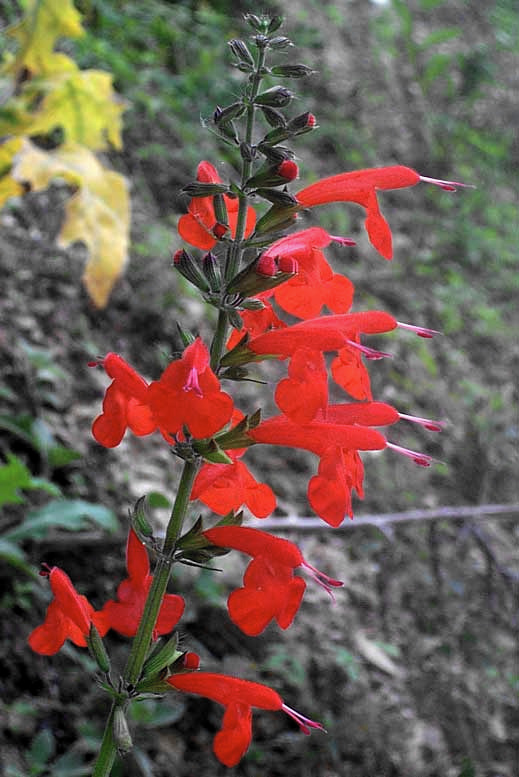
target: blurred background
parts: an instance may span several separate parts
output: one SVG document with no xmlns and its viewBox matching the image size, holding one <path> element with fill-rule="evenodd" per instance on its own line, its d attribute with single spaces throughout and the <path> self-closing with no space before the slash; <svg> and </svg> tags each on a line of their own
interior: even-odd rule
<svg viewBox="0 0 519 777">
<path fill-rule="evenodd" d="M 296 141 L 302 186 L 318 178 L 357 168 L 405 163 L 424 175 L 474 184 L 477 188 L 448 193 L 426 185 L 380 195 L 381 207 L 393 231 L 395 257 L 386 263 L 369 244 L 363 229 L 363 212 L 354 205 L 328 206 L 304 221 L 357 240 L 355 249 L 326 250 L 330 261 L 356 284 L 355 308 L 387 308 L 397 319 L 442 331 L 432 342 L 399 332 L 377 342 L 395 358 L 371 365 L 373 395 L 404 412 L 448 421 L 443 434 L 397 429 L 392 441 L 433 455 L 438 462 L 425 470 L 388 452 L 366 458 L 366 499 L 353 505 L 357 517 L 416 511 L 414 521 L 352 522 L 340 530 L 306 529 L 302 520 L 288 533 L 315 566 L 346 582 L 334 606 L 311 584 L 295 624 L 286 634 L 271 626 L 258 640 L 242 636 L 224 613 L 227 591 L 241 579 L 236 559 L 221 563 L 223 574 L 185 569 L 175 572 L 173 589 L 185 594 L 189 605 L 181 625 L 183 644 L 201 654 L 204 668 L 261 680 L 277 688 L 289 704 L 325 724 L 329 734 L 303 738 L 282 716 L 256 713 L 253 746 L 233 773 L 245 777 L 514 777 L 517 773 L 517 612 L 519 492 L 517 482 L 518 411 L 517 217 L 519 12 L 515 0 L 336 0 L 294 0 L 289 4 L 263 2 L 260 12 L 284 14 L 284 32 L 296 45 L 276 56 L 279 63 L 304 63 L 317 71 L 312 77 L 289 84 L 298 95 L 292 113 L 314 112 L 320 128 Z M 241 16 L 259 10 L 248 3 L 85 0 L 77 3 L 86 33 L 59 46 L 82 67 L 108 70 L 125 105 L 123 150 L 105 152 L 103 162 L 129 179 L 132 205 L 130 261 L 104 309 L 95 309 L 80 283 L 87 252 L 79 242 L 64 250 L 55 244 L 71 189 L 61 184 L 9 200 L 0 214 L 0 559 L 0 653 L 3 663 L 0 738 L 5 775 L 86 775 L 104 727 L 106 702 L 91 679 L 89 660 L 72 646 L 50 659 L 30 653 L 26 635 L 43 620 L 48 593 L 35 574 L 42 561 L 64 567 L 80 591 L 99 607 L 123 576 L 128 510 L 139 496 L 149 493 L 157 526 L 164 519 L 178 473 L 177 465 L 155 439 L 127 439 L 114 451 L 102 450 L 90 436 L 91 421 L 99 412 L 106 379 L 85 364 L 108 351 L 118 351 L 143 374 L 154 378 L 179 345 L 176 321 L 203 333 L 211 330 L 207 313 L 190 287 L 172 269 L 176 221 L 187 205 L 178 190 L 193 178 L 199 160 L 209 159 L 225 173 L 233 157 L 202 124 L 238 94 L 243 76 L 232 67 L 227 40 L 250 35 Z M 219 776 L 230 772 L 216 762 L 210 748 L 222 711 L 200 698 L 134 704 L 135 750 L 114 771 L 114 777 Z M 253 471 L 280 494 L 278 516 L 309 517 L 305 485 L 317 466 L 312 457 L 279 449 L 247 453 Z M 0 2 L 2 29 L 21 17 L 21 3 Z M 124 662 L 125 640 L 112 637 L 111 646 Z M 487 505 L 504 505 L 503 511 L 489 516 Z"/>
</svg>

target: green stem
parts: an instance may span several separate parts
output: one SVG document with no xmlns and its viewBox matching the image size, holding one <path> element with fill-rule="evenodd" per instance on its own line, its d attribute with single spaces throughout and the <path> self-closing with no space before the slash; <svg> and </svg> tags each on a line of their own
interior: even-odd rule
<svg viewBox="0 0 519 777">
<path fill-rule="evenodd" d="M 123 677 L 123 686 L 127 687 L 136 684 L 141 674 L 153 635 L 154 630 L 170 577 L 172 562 L 177 540 L 181 532 L 186 515 L 193 483 L 198 470 L 198 463 L 186 460 L 177 491 L 175 502 L 168 525 L 161 555 L 155 569 L 153 578 L 137 633 L 134 639 Z M 92 777 L 108 777 L 116 756 L 116 747 L 113 736 L 114 703 L 107 721 L 99 755 Z"/>
<path fill-rule="evenodd" d="M 113 733 L 113 722 L 116 702 L 113 702 L 107 721 L 97 760 L 92 773 L 92 777 L 109 777 L 116 755 L 116 748 Z"/>
</svg>

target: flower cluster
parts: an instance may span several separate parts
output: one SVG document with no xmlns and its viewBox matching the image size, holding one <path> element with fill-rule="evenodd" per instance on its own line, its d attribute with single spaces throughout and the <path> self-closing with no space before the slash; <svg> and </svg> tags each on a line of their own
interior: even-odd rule
<svg viewBox="0 0 519 777">
<path fill-rule="evenodd" d="M 293 92 L 280 84 L 261 91 L 262 78 L 303 78 L 312 72 L 305 64 L 266 65 L 267 54 L 289 48 L 291 41 L 277 33 L 282 19 L 247 14 L 254 54 L 243 39 L 229 41 L 237 69 L 248 76 L 241 98 L 214 111 L 212 131 L 235 151 L 242 174 L 225 176 L 209 161 L 200 161 L 195 179 L 184 188 L 188 209 L 178 222 L 178 235 L 186 245 L 174 253 L 173 267 L 199 291 L 204 302 L 218 311 L 215 331 L 207 345 L 200 336 L 181 330 L 182 350 L 156 381 L 146 381 L 121 356 L 111 353 L 91 364 L 103 367 L 111 382 L 91 431 L 97 443 L 109 448 L 119 445 L 128 429 L 138 437 L 158 432 L 183 464 L 171 517 L 161 544 L 139 509 L 133 513 L 126 554 L 128 577 L 118 586 L 116 596 L 97 611 L 75 589 L 66 574 L 56 567 L 46 570 L 54 596 L 43 624 L 33 631 L 28 641 L 35 651 L 53 655 L 68 638 L 78 646 L 88 646 L 105 676 L 104 688 L 111 694 L 115 712 L 107 726 L 96 775 L 108 777 L 117 747 L 129 747 L 123 722 L 125 705 L 140 694 L 182 691 L 205 696 L 225 707 L 222 728 L 213 740 L 216 755 L 227 767 L 236 765 L 250 745 L 252 709 L 282 710 L 297 721 L 304 733 L 321 726 L 290 709 L 275 691 L 256 682 L 200 671 L 197 654 L 179 651 L 175 634 L 162 644 L 158 638 L 173 631 L 184 610 L 183 598 L 166 592 L 172 563 L 204 564 L 219 555 L 235 550 L 251 557 L 240 587 L 230 593 L 227 604 L 230 618 L 247 635 L 256 636 L 274 621 L 283 630 L 291 625 L 304 597 L 306 581 L 296 570 L 306 572 L 331 595 L 343 583 L 312 567 L 295 544 L 243 523 L 243 508 L 262 520 L 276 509 L 276 497 L 270 485 L 258 481 L 243 460 L 250 445 L 306 449 L 318 458 L 317 472 L 307 482 L 308 503 L 318 516 L 335 528 L 352 515 L 352 493 L 363 498 L 363 451 L 394 450 L 422 466 L 431 464 L 431 456 L 401 447 L 387 438 L 385 430 L 403 419 L 440 432 L 443 423 L 405 414 L 373 398 L 367 364 L 390 355 L 366 343 L 366 338 L 400 329 L 429 339 L 436 331 L 399 321 L 385 310 L 355 310 L 353 281 L 331 268 L 324 251 L 332 244 L 347 249 L 355 241 L 303 223 L 305 211 L 330 203 L 351 203 L 365 209 L 365 227 L 372 246 L 388 261 L 393 255 L 391 230 L 380 209 L 379 193 L 429 182 L 450 191 L 463 184 L 430 178 L 402 165 L 341 172 L 298 189 L 299 168 L 290 144 L 317 127 L 315 116 L 308 111 L 289 118 L 284 111 L 292 102 Z M 272 394 L 279 412 L 262 420 L 260 411 L 246 416 L 223 387 L 258 378 L 248 370 L 268 358 L 287 365 Z M 114 686 L 101 639 L 112 629 L 135 639 L 121 681 Z M 218 517 L 208 529 L 199 516 L 186 528 L 190 505 L 198 508 L 201 503 Z M 157 563 L 152 576 L 143 537 L 157 552 Z M 330 402 L 330 383 L 345 394 L 343 402 Z M 266 131 L 257 131 L 255 117 L 266 120 Z"/>
</svg>

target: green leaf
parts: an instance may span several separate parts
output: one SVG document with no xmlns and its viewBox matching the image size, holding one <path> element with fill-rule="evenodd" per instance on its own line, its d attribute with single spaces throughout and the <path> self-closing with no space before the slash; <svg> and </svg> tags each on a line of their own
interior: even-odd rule
<svg viewBox="0 0 519 777">
<path fill-rule="evenodd" d="M 28 759 L 31 766 L 31 774 L 39 774 L 54 754 L 56 745 L 52 732 L 48 729 L 44 728 L 32 740 L 28 754 Z M 35 772 L 35 766 L 39 770 Z"/>
<path fill-rule="evenodd" d="M 53 500 L 43 507 L 30 512 L 22 525 L 4 535 L 11 541 L 18 541 L 29 538 L 38 539 L 45 536 L 49 528 L 58 527 L 73 531 L 78 531 L 89 528 L 92 522 L 110 532 L 115 532 L 118 527 L 118 522 L 112 510 L 100 505 L 81 500 Z"/>
<path fill-rule="evenodd" d="M 21 570 L 32 577 L 37 578 L 38 574 L 36 570 L 32 568 L 30 564 L 27 563 L 25 555 L 21 548 L 14 543 L 0 537 L 0 560 L 2 560 L 14 567 Z"/>
<path fill-rule="evenodd" d="M 25 464 L 13 454 L 7 453 L 7 463 L 0 468 L 0 506 L 4 504 L 20 504 L 25 501 L 24 497 L 19 493 L 19 489 L 27 489 L 31 488 L 31 474 Z"/>
<path fill-rule="evenodd" d="M 52 765 L 52 777 L 86 777 L 91 774 L 91 766 L 85 764 L 81 756 L 77 753 L 69 751 L 56 760 Z"/>
<path fill-rule="evenodd" d="M 433 31 L 420 43 L 418 45 L 418 49 L 425 50 L 432 46 L 436 46 L 457 37 L 461 34 L 461 28 L 455 27 L 445 27 Z"/>
</svg>

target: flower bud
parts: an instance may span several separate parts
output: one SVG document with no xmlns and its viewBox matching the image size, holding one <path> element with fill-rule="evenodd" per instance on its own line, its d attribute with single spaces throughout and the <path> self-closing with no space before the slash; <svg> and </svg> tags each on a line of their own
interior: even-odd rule
<svg viewBox="0 0 519 777">
<path fill-rule="evenodd" d="M 188 280 L 199 289 L 205 292 L 209 291 L 210 288 L 204 276 L 194 259 L 188 252 L 183 249 L 179 249 L 173 256 L 174 267 Z"/>
<path fill-rule="evenodd" d="M 273 205 L 260 219 L 256 224 L 255 231 L 256 235 L 282 231 L 292 226 L 296 220 L 298 208 L 288 207 L 281 207 Z"/>
<path fill-rule="evenodd" d="M 291 40 L 284 36 L 271 37 L 268 43 L 270 48 L 277 50 L 281 50 L 294 45 Z"/>
<path fill-rule="evenodd" d="M 228 192 L 228 187 L 226 184 L 216 183 L 205 183 L 196 181 L 184 186 L 181 191 L 185 194 L 192 198 L 213 196 L 217 194 L 222 194 Z"/>
<path fill-rule="evenodd" d="M 156 649 L 146 661 L 143 668 L 143 679 L 147 680 L 155 677 L 161 670 L 177 661 L 182 656 L 182 652 L 178 650 L 178 637 L 176 633 L 157 650 Z"/>
<path fill-rule="evenodd" d="M 220 222 L 217 222 L 212 229 L 212 233 L 216 239 L 220 240 L 224 238 L 227 234 L 229 232 L 229 228 L 227 224 L 224 224 Z"/>
<path fill-rule="evenodd" d="M 199 668 L 200 664 L 200 659 L 199 655 L 193 652 L 184 653 L 182 662 L 185 669 L 195 670 Z"/>
<path fill-rule="evenodd" d="M 258 32 L 264 32 L 268 30 L 268 23 L 265 18 L 261 18 L 254 14 L 248 13 L 244 15 L 244 19 L 252 28 Z"/>
<path fill-rule="evenodd" d="M 241 102 L 235 102 L 229 106 L 222 108 L 218 107 L 213 114 L 213 119 L 216 125 L 219 126 L 227 123 L 233 119 L 242 116 L 246 110 L 246 106 Z"/>
<path fill-rule="evenodd" d="M 300 78 L 305 77 L 315 72 L 315 71 L 303 64 L 296 64 L 294 65 L 285 65 L 275 66 L 271 68 L 272 75 L 291 78 Z"/>
<path fill-rule="evenodd" d="M 218 262 L 216 255 L 209 251 L 204 257 L 202 261 L 204 274 L 209 284 L 211 291 L 218 292 L 221 286 L 221 279 Z"/>
<path fill-rule="evenodd" d="M 89 633 L 86 639 L 89 651 L 99 668 L 104 674 L 108 674 L 110 670 L 110 660 L 101 637 L 97 629 L 93 623 L 91 623 Z"/>
<path fill-rule="evenodd" d="M 256 157 L 256 147 L 244 141 L 240 145 L 240 153 L 243 160 L 247 162 L 252 162 Z"/>
<path fill-rule="evenodd" d="M 216 220 L 219 224 L 228 224 L 228 215 L 226 206 L 224 198 L 221 194 L 216 194 L 213 198 L 213 204 Z"/>
<path fill-rule="evenodd" d="M 273 108 L 266 106 L 261 106 L 261 109 L 266 120 L 270 126 L 275 127 L 286 127 L 287 123 L 284 116 L 278 111 Z"/>
<path fill-rule="evenodd" d="M 228 44 L 233 54 L 238 60 L 254 67 L 254 60 L 244 41 L 237 39 L 233 39 L 228 42 Z"/>
<path fill-rule="evenodd" d="M 291 181 L 297 178 L 299 174 L 299 170 L 297 164 L 292 160 L 286 159 L 281 163 L 277 169 L 278 174 L 287 181 Z"/>
<path fill-rule="evenodd" d="M 276 15 L 270 19 L 268 24 L 267 33 L 270 34 L 278 29 L 283 24 L 284 18 L 280 15 Z"/>
<path fill-rule="evenodd" d="M 285 107 L 290 103 L 293 97 L 293 93 L 285 87 L 281 86 L 275 86 L 257 95 L 254 101 L 256 105 L 265 105 L 271 107 Z"/>
<path fill-rule="evenodd" d="M 113 735 L 115 744 L 120 755 L 123 755 L 127 753 L 132 749 L 133 745 L 132 739 L 129 730 L 124 711 L 121 706 L 116 706 L 114 711 L 113 726 Z"/>
<path fill-rule="evenodd" d="M 289 130 L 295 134 L 299 134 L 304 131 L 307 131 L 316 127 L 316 118 L 311 112 L 306 112 L 293 118 L 287 125 Z"/>
<path fill-rule="evenodd" d="M 281 191 L 274 189 L 262 188 L 258 188 L 254 193 L 276 205 L 284 207 L 297 207 L 299 204 L 296 198 L 287 191 Z"/>
</svg>

